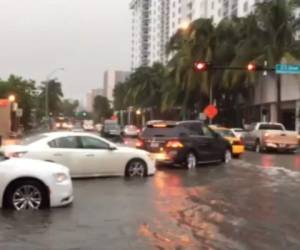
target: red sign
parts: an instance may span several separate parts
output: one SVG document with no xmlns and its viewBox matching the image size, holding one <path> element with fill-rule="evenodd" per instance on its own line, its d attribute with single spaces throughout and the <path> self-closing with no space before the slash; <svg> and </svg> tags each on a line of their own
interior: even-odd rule
<svg viewBox="0 0 300 250">
<path fill-rule="evenodd" d="M 111 120 L 117 121 L 118 119 L 119 118 L 115 115 L 112 115 Z"/>
<path fill-rule="evenodd" d="M 7 99 L 0 99 L 0 107 L 7 107 L 9 104 L 9 100 Z"/>
<path fill-rule="evenodd" d="M 218 109 L 213 105 L 208 105 L 204 110 L 204 112 L 208 118 L 213 119 L 218 115 Z"/>
</svg>

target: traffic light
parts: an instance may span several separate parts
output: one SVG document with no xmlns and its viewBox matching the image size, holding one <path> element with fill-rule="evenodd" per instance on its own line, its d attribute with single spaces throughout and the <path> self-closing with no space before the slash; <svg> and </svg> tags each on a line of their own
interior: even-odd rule
<svg viewBox="0 0 300 250">
<path fill-rule="evenodd" d="M 253 63 L 249 63 L 247 66 L 247 70 L 250 72 L 253 72 L 257 70 L 257 65 Z"/>
<path fill-rule="evenodd" d="M 207 71 L 209 70 L 209 66 L 210 66 L 208 62 L 204 62 L 198 61 L 199 62 L 195 62 L 194 65 L 194 69 L 197 71 Z"/>
</svg>

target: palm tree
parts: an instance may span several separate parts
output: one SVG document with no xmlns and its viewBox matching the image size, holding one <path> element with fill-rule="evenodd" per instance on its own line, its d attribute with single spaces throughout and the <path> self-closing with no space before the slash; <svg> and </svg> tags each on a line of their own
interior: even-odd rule
<svg viewBox="0 0 300 250">
<path fill-rule="evenodd" d="M 126 96 L 125 101 L 128 105 L 140 107 L 145 108 L 155 107 L 159 107 L 161 102 L 161 88 L 164 83 L 165 75 L 165 69 L 163 65 L 156 62 L 152 67 L 140 67 L 132 74 L 128 80 L 127 85 L 127 92 Z"/>
<path fill-rule="evenodd" d="M 261 64 L 265 61 L 267 61 L 269 67 L 274 67 L 284 59 L 290 62 L 300 58 L 300 43 L 295 38 L 296 31 L 299 29 L 299 20 L 294 17 L 294 8 L 300 6 L 299 1 L 274 0 L 262 3 L 258 3 L 254 14 L 245 19 L 243 25 L 242 24 L 243 29 L 240 42 L 237 47 L 236 58 L 232 61 L 232 65 L 245 65 L 251 61 Z M 242 72 L 232 72 L 225 75 L 225 83 L 230 79 L 231 84 L 235 84 L 249 77 L 250 75 L 246 75 Z M 276 78 L 277 94 L 277 109 L 278 121 L 281 121 L 281 78 L 278 74 Z"/>
<path fill-rule="evenodd" d="M 172 57 L 168 64 L 168 81 L 165 86 L 163 108 L 166 109 L 175 105 L 180 105 L 182 108 L 182 114 L 185 116 L 186 111 L 194 108 L 195 103 L 199 102 L 206 98 L 209 95 L 210 81 L 207 73 L 200 74 L 194 71 L 193 65 L 197 60 L 210 61 L 215 47 L 215 28 L 211 19 L 199 19 L 191 23 L 189 28 L 185 30 L 179 30 L 170 40 L 167 46 L 167 51 Z"/>
<path fill-rule="evenodd" d="M 45 107 L 45 98 L 46 84 L 48 84 L 48 96 L 49 108 L 49 112 L 50 112 L 55 115 L 58 115 L 62 108 L 62 103 L 63 93 L 61 83 L 54 79 L 47 82 L 43 82 L 41 87 L 40 88 L 41 91 L 40 96 L 40 105 L 41 107 Z"/>
<path fill-rule="evenodd" d="M 218 26 L 214 26 L 211 19 L 199 19 L 190 24 L 189 30 L 179 30 L 171 39 L 166 50 L 173 56 L 168 65 L 169 84 L 166 85 L 166 89 L 172 90 L 165 94 L 164 103 L 164 109 L 174 105 L 182 105 L 184 110 L 193 107 L 195 103 L 200 102 L 200 108 L 203 108 L 203 104 L 207 102 L 208 96 L 211 103 L 213 99 L 212 91 L 219 94 L 218 90 L 223 89 L 222 81 L 224 72 L 217 70 L 206 72 L 194 72 L 193 67 L 194 61 L 206 61 L 215 65 L 227 65 L 232 61 L 235 56 L 235 46 L 241 37 L 237 31 L 240 24 L 238 19 L 234 20 L 224 19 Z"/>
</svg>

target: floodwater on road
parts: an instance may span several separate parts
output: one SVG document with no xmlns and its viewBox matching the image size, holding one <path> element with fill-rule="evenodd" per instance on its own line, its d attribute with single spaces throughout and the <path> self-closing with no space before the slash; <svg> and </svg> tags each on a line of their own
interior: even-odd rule
<svg viewBox="0 0 300 250">
<path fill-rule="evenodd" d="M 191 171 L 183 169 L 161 168 L 154 177 L 143 179 L 128 180 L 121 178 L 104 178 L 74 181 L 75 200 L 73 205 L 65 208 L 42 211 L 21 213 L 6 211 L 0 212 L 0 249 L 6 250 L 31 249 L 149 249 L 226 249 L 230 250 L 239 249 L 300 249 L 300 200 L 299 196 L 300 178 L 300 155 L 284 155 L 247 153 L 242 159 L 233 161 L 227 166 L 223 165 L 203 166 Z"/>
</svg>

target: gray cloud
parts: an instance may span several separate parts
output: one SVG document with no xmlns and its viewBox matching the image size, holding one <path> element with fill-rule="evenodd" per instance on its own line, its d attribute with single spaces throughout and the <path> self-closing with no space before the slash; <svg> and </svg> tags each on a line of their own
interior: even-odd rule
<svg viewBox="0 0 300 250">
<path fill-rule="evenodd" d="M 72 98 L 82 98 L 89 89 L 99 87 L 102 83 L 103 71 L 109 68 L 126 70 L 130 69 L 130 19 L 129 0 L 20 0 L 0 0 L 0 77 L 5 78 L 12 73 L 39 81 L 44 80 L 47 74 L 56 67 L 65 67 L 65 72 L 57 72 L 57 76 L 63 83 L 65 95 Z"/>
</svg>

